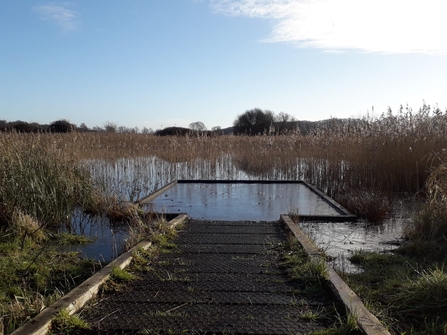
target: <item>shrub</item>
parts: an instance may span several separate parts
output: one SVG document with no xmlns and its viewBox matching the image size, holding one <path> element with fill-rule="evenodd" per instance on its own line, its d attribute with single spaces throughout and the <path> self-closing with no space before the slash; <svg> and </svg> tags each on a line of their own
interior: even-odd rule
<svg viewBox="0 0 447 335">
<path fill-rule="evenodd" d="M 76 126 L 72 124 L 66 120 L 59 120 L 52 123 L 51 123 L 49 127 L 49 131 L 52 133 L 67 133 L 72 132 L 76 130 Z"/>
</svg>

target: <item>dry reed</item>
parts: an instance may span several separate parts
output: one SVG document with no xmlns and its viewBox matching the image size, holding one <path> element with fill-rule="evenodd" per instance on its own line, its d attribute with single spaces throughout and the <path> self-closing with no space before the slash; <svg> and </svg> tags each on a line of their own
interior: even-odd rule
<svg viewBox="0 0 447 335">
<path fill-rule="evenodd" d="M 345 199 L 365 196 L 361 202 L 373 202 L 378 198 L 389 197 L 397 193 L 416 194 L 422 192 L 431 168 L 438 163 L 429 157 L 430 153 L 440 152 L 447 147 L 447 114 L 424 104 L 417 113 L 407 107 L 394 114 L 390 112 L 376 119 L 365 117 L 360 120 L 328 123 L 304 137 L 296 132 L 281 136 L 222 136 L 210 137 L 204 136 L 162 137 L 143 134 L 95 133 L 45 134 L 0 134 L 0 141 L 4 145 L 20 142 L 59 151 L 86 165 L 97 179 L 108 177 L 100 181 L 105 193 L 127 200 L 134 201 L 156 188 L 176 179 L 219 179 L 306 180 L 341 202 Z M 371 194 L 379 195 L 372 198 Z"/>
</svg>

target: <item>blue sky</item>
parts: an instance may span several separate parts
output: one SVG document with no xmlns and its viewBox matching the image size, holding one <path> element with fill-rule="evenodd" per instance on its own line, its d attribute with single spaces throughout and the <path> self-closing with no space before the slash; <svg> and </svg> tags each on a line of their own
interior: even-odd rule
<svg viewBox="0 0 447 335">
<path fill-rule="evenodd" d="M 121 126 L 158 129 L 170 126 L 188 126 L 190 122 L 201 121 L 209 128 L 231 126 L 237 115 L 255 107 L 290 114 L 301 120 L 319 120 L 334 117 L 360 117 L 373 110 L 377 116 L 389 106 L 395 111 L 402 104 L 417 110 L 424 101 L 445 110 L 447 106 L 447 39 L 444 14 L 447 7 L 444 0 L 192 0 L 113 0 L 33 1 L 3 0 L 0 6 L 0 119 L 47 123 L 60 119 L 66 119 L 78 125 L 84 122 L 89 127 L 102 126 L 109 121 Z"/>
</svg>

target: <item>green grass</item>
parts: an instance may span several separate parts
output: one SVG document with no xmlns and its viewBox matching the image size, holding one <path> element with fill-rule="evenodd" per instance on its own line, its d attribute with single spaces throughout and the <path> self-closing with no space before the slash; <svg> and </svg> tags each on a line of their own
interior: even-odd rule
<svg viewBox="0 0 447 335">
<path fill-rule="evenodd" d="M 29 318 L 34 316 L 47 306 L 56 300 L 91 275 L 99 266 L 95 261 L 83 259 L 75 252 L 58 252 L 58 246 L 53 244 L 41 245 L 29 239 L 23 244 L 20 238 L 0 242 L 0 317 L 4 325 L 6 335 Z"/>
<path fill-rule="evenodd" d="M 60 246 L 82 245 L 86 245 L 92 243 L 93 241 L 92 239 L 85 236 L 68 233 L 60 233 L 53 235 L 53 237 L 54 243 Z"/>
<path fill-rule="evenodd" d="M 324 296 L 328 297 L 328 281 L 327 266 L 323 256 L 319 259 L 311 259 L 299 243 L 295 239 L 291 239 L 283 245 L 282 262 L 282 266 L 285 267 L 291 279 L 303 285 L 303 288 L 299 290 L 299 294 L 304 296 L 309 295 L 315 299 L 315 295 Z M 318 310 L 306 309 L 300 314 L 300 319 L 306 321 L 311 322 L 325 319 L 329 320 L 334 319 L 334 313 L 337 316 L 333 325 L 327 329 L 310 333 L 307 335 L 356 335 L 360 333 L 357 323 L 354 317 L 348 313 L 339 313 L 334 305 L 332 309 L 327 309 L 323 308 Z M 294 306 L 306 307 L 308 304 L 304 298 L 299 300 L 294 297 L 291 302 Z"/>
<path fill-rule="evenodd" d="M 90 328 L 88 324 L 77 315 L 70 315 L 68 311 L 64 309 L 60 311 L 57 315 L 52 321 L 50 330 L 49 335 L 81 335 L 86 333 Z"/>
<path fill-rule="evenodd" d="M 36 146 L 29 146 L 25 143 L 20 141 L 0 147 L 0 228 L 6 228 L 15 229 L 19 233 L 30 235 L 42 225 L 56 227 L 68 221 L 75 205 L 87 206 L 91 204 L 94 192 L 89 173 L 76 162 L 67 157 L 61 152 Z M 36 229 L 27 230 L 13 225 L 16 215 L 23 216 L 29 216 L 37 222 Z"/>
<path fill-rule="evenodd" d="M 404 333 L 409 334 L 445 334 L 445 326 L 447 322 L 447 274 L 442 266 L 434 261 L 428 262 L 426 256 L 422 259 L 400 254 L 400 250 L 395 253 L 381 254 L 369 252 L 358 252 L 350 259 L 354 263 L 361 266 L 363 272 L 356 274 L 343 274 L 349 286 L 357 293 L 373 312 L 377 316 L 396 334 Z"/>
<path fill-rule="evenodd" d="M 326 263 L 323 257 L 320 259 L 311 259 L 303 249 L 296 244 L 290 247 L 289 251 L 284 254 L 282 264 L 287 267 L 290 277 L 304 283 L 311 287 L 319 287 L 324 286 L 327 281 L 327 272 Z"/>
<path fill-rule="evenodd" d="M 129 282 L 136 279 L 137 277 L 136 275 L 130 272 L 125 269 L 122 269 L 118 267 L 113 267 L 111 273 L 111 280 L 112 280 L 119 283 L 124 283 Z"/>
</svg>

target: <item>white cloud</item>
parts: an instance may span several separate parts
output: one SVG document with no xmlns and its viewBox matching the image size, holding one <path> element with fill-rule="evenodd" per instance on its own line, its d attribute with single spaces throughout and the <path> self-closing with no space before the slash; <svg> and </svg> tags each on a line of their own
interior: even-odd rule
<svg viewBox="0 0 447 335">
<path fill-rule="evenodd" d="M 35 6 L 33 11 L 37 12 L 42 20 L 51 22 L 61 27 L 64 32 L 77 30 L 79 26 L 78 13 L 76 10 L 70 9 L 70 5 L 66 3 L 62 4 L 58 4 L 48 3 L 50 4 Z"/>
<path fill-rule="evenodd" d="M 387 53 L 422 53 L 447 54 L 447 39 L 445 35 L 445 15 L 447 8 L 446 0 L 289 0 L 211 0 L 211 6 L 216 12 L 228 15 L 270 19 L 273 25 L 271 35 L 264 40 L 268 42 L 295 42 L 301 47 L 320 48 L 329 51 L 341 51 L 349 49 L 354 49 L 366 52 Z"/>
</svg>

